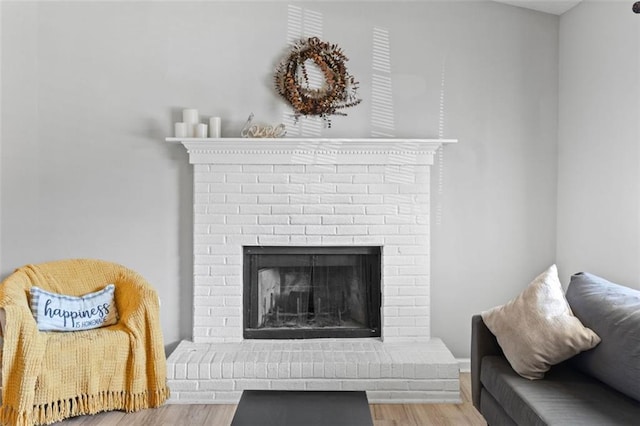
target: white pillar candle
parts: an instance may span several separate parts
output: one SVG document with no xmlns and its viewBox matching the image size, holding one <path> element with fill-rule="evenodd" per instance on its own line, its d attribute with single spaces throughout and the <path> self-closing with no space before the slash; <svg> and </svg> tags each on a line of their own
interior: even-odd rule
<svg viewBox="0 0 640 426">
<path fill-rule="evenodd" d="M 209 137 L 214 138 L 220 138 L 221 136 L 221 118 L 219 117 L 211 117 L 209 120 Z"/>
<path fill-rule="evenodd" d="M 174 133 L 175 137 L 180 138 L 184 138 L 188 137 L 187 124 L 183 122 L 176 122 L 174 125 Z"/>
<path fill-rule="evenodd" d="M 198 109 L 184 109 L 183 112 L 183 122 L 187 123 L 188 124 L 197 124 L 199 121 Z"/>
<path fill-rule="evenodd" d="M 208 128 L 207 124 L 199 123 L 195 125 L 195 137 L 202 138 L 206 138 L 207 136 L 207 128 Z"/>
<path fill-rule="evenodd" d="M 187 126 L 187 137 L 195 137 L 196 126 L 199 122 L 199 117 L 197 109 L 183 109 L 183 122 L 185 122 Z"/>
</svg>

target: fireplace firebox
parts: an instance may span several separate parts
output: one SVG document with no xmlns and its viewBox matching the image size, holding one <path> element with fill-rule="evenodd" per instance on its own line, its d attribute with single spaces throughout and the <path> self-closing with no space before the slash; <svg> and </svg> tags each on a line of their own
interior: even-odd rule
<svg viewBox="0 0 640 426">
<path fill-rule="evenodd" d="M 381 333 L 380 309 L 381 305 L 381 247 L 300 247 L 296 246 L 278 247 L 244 247 L 244 298 L 244 338 L 249 339 L 349 338 L 360 337 L 379 337 Z"/>
</svg>

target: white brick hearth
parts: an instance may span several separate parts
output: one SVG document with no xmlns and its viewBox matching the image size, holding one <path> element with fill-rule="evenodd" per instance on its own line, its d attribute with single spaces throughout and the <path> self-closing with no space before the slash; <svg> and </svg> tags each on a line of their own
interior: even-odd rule
<svg viewBox="0 0 640 426">
<path fill-rule="evenodd" d="M 317 139 L 218 139 L 208 140 L 186 139 L 181 141 L 187 149 L 194 168 L 194 311 L 193 342 L 182 342 L 168 360 L 169 384 L 172 390 L 172 403 L 236 403 L 243 389 L 323 389 L 367 390 L 370 401 L 459 401 L 457 362 L 441 341 L 430 337 L 429 175 L 436 149 L 451 140 Z M 382 339 L 243 340 L 242 268 L 243 246 L 354 246 L 380 246 L 382 250 Z"/>
<path fill-rule="evenodd" d="M 170 361 L 170 385 L 173 403 L 237 403 L 243 389 L 304 390 L 366 390 L 370 402 L 459 402 L 458 365 L 440 339 L 418 342 L 404 342 L 388 343 L 370 339 L 313 339 L 311 340 L 278 341 L 272 340 L 265 341 L 247 340 L 238 343 L 204 344 L 182 342 Z"/>
</svg>

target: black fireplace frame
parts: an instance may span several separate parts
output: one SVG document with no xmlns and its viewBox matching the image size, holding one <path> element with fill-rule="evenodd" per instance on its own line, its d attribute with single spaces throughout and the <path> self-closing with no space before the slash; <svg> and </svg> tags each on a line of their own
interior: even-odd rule
<svg viewBox="0 0 640 426">
<path fill-rule="evenodd" d="M 369 338 L 381 336 L 381 247 L 375 246 L 244 246 L 243 251 L 243 335 L 244 339 L 302 339 L 325 338 Z M 339 255 L 367 255 L 370 260 L 366 265 L 368 278 L 374 282 L 373 286 L 367 286 L 369 290 L 366 295 L 367 302 L 368 328 L 341 328 L 331 327 L 303 329 L 290 328 L 266 329 L 257 328 L 257 309 L 250 309 L 251 300 L 258 301 L 258 295 L 257 274 L 252 272 L 257 271 L 257 255 L 271 254 L 320 255 L 326 254 Z"/>
</svg>

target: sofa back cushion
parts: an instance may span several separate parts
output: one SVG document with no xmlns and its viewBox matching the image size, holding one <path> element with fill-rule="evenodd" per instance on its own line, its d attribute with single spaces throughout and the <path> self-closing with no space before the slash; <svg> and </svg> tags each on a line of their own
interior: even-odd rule
<svg viewBox="0 0 640 426">
<path fill-rule="evenodd" d="M 587 273 L 579 273 L 572 276 L 566 295 L 573 312 L 585 326 L 595 331 L 601 339 L 601 343 L 594 348 L 576 356 L 572 361 L 577 368 L 640 402 L 640 291 L 612 283 L 600 277 Z"/>
</svg>

